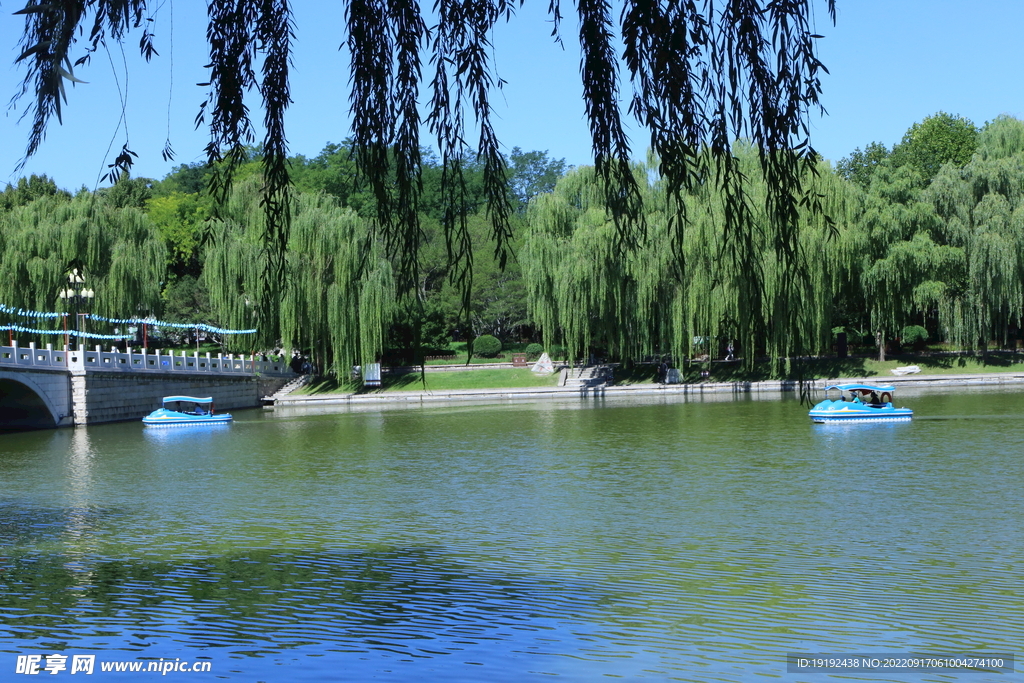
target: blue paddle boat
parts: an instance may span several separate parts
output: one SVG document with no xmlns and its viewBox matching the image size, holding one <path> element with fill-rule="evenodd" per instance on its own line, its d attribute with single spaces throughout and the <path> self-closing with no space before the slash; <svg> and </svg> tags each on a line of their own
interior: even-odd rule
<svg viewBox="0 0 1024 683">
<path fill-rule="evenodd" d="M 826 387 L 826 399 L 814 406 L 808 414 L 815 423 L 845 423 L 911 421 L 913 411 L 906 408 L 895 408 L 892 402 L 892 397 L 895 387 L 890 385 L 880 386 L 861 384 L 845 384 Z M 837 390 L 841 393 L 835 400 L 829 398 L 829 390 Z"/>
<path fill-rule="evenodd" d="M 150 426 L 213 425 L 230 423 L 233 419 L 230 413 L 214 414 L 213 397 L 200 398 L 185 396 L 169 396 L 162 399 L 163 406 L 150 414 L 142 420 L 145 425 Z"/>
</svg>

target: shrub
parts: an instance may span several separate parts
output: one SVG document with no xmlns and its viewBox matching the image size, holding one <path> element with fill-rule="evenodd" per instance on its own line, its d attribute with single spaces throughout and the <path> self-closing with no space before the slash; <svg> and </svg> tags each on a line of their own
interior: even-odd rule
<svg viewBox="0 0 1024 683">
<path fill-rule="evenodd" d="M 549 356 L 554 360 L 565 360 L 567 356 L 567 352 L 564 346 L 557 345 L 551 345 L 548 350 Z"/>
<path fill-rule="evenodd" d="M 926 329 L 919 325 L 912 325 L 903 328 L 901 336 L 901 343 L 907 345 L 911 345 L 915 351 L 920 351 L 924 349 L 925 342 L 928 340 L 928 334 Z"/>
<path fill-rule="evenodd" d="M 915 345 L 922 344 L 928 340 L 928 334 L 926 329 L 919 325 L 912 325 L 904 328 L 902 332 L 901 339 L 902 343 Z"/>
<path fill-rule="evenodd" d="M 534 360 L 540 357 L 544 350 L 543 345 L 536 343 L 532 343 L 525 347 L 525 352 L 530 360 Z"/>
<path fill-rule="evenodd" d="M 482 335 L 476 338 L 473 344 L 473 350 L 476 355 L 483 357 L 494 357 L 502 350 L 502 343 L 495 337 L 491 335 Z"/>
</svg>

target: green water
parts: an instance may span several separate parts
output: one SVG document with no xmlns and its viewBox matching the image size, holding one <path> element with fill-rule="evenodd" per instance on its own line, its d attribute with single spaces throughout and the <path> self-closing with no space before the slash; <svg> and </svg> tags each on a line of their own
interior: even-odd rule
<svg viewBox="0 0 1024 683">
<path fill-rule="evenodd" d="M 830 679 L 828 674 L 787 674 L 786 653 L 840 652 L 1013 653 L 1024 634 L 1024 409 L 1024 394 L 981 392 L 903 397 L 917 414 L 910 424 L 812 425 L 796 400 L 688 402 L 555 402 L 321 413 L 242 411 L 227 429 L 145 429 L 138 423 L 0 436 L 0 681 L 13 678 L 18 653 L 95 654 L 98 660 L 199 660 L 211 662 L 211 674 L 169 673 L 169 679 L 263 681 L 500 681 L 628 679 L 721 681 Z M 863 680 L 1010 680 L 1013 674 L 860 674 Z"/>
</svg>

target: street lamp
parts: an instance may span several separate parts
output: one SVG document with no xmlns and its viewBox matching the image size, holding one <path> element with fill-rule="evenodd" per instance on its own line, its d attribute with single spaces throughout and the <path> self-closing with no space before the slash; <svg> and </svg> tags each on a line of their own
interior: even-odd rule
<svg viewBox="0 0 1024 683">
<path fill-rule="evenodd" d="M 84 304 L 95 296 L 94 290 L 86 288 L 84 275 L 79 268 L 74 268 L 68 275 L 68 286 L 58 292 L 59 298 L 71 302 L 74 308 L 76 338 L 84 325 L 79 319 L 79 304 Z M 82 339 L 78 338 L 79 346 Z"/>
</svg>

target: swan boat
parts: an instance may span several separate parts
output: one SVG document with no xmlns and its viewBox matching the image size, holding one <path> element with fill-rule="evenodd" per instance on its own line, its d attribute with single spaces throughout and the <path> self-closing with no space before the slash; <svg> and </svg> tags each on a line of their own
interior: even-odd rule
<svg viewBox="0 0 1024 683">
<path fill-rule="evenodd" d="M 213 397 L 200 398 L 185 396 L 169 396 L 162 399 L 162 407 L 151 413 L 141 421 L 147 426 L 213 425 L 230 423 L 233 419 L 230 413 L 214 414 Z"/>
<path fill-rule="evenodd" d="M 843 384 L 825 387 L 826 399 L 814 406 L 809 412 L 812 421 L 818 423 L 896 422 L 912 420 L 913 410 L 904 407 L 896 408 L 891 401 L 895 387 L 891 385 L 878 386 L 862 384 Z M 829 390 L 837 390 L 841 393 L 837 399 L 829 399 Z"/>
</svg>

